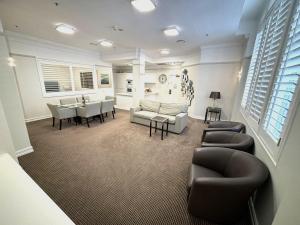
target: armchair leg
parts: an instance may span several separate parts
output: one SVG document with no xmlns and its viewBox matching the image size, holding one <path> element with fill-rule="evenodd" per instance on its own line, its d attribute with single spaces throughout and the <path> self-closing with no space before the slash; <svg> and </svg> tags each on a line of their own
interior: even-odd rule
<svg viewBox="0 0 300 225">
<path fill-rule="evenodd" d="M 60 119 L 59 128 L 60 131 L 62 128 L 62 119 Z"/>
<path fill-rule="evenodd" d="M 53 122 L 52 123 L 52 127 L 56 126 L 55 125 L 55 117 L 52 117 Z"/>
<path fill-rule="evenodd" d="M 86 118 L 87 126 L 90 127 L 89 123 L 88 118 Z"/>
</svg>

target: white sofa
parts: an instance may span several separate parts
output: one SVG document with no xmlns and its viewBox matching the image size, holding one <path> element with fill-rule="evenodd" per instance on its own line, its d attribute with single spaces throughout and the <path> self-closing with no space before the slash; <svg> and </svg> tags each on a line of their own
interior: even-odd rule
<svg viewBox="0 0 300 225">
<path fill-rule="evenodd" d="M 139 106 L 140 107 L 132 108 L 130 110 L 130 122 L 137 123 L 145 125 L 150 126 L 150 119 L 155 116 L 160 116 L 165 117 L 169 119 L 169 131 L 175 133 L 180 134 L 187 125 L 188 119 L 188 115 L 187 111 L 188 109 L 187 105 L 183 104 L 171 103 L 162 103 L 154 101 L 148 100 L 141 100 Z"/>
</svg>

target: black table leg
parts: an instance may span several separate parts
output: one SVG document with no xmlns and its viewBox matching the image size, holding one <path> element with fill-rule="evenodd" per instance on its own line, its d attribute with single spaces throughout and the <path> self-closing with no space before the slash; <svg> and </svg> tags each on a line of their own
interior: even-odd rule
<svg viewBox="0 0 300 225">
<path fill-rule="evenodd" d="M 152 136 L 152 132 L 151 134 L 152 130 L 152 120 L 150 120 L 150 137 Z"/>
<path fill-rule="evenodd" d="M 161 140 L 163 140 L 164 127 L 164 123 L 162 123 L 161 137 Z"/>
<path fill-rule="evenodd" d="M 168 132 L 169 124 L 169 120 L 167 120 L 167 125 L 166 136 L 168 136 Z"/>
<path fill-rule="evenodd" d="M 157 121 L 155 121 L 155 134 L 157 130 Z"/>
</svg>

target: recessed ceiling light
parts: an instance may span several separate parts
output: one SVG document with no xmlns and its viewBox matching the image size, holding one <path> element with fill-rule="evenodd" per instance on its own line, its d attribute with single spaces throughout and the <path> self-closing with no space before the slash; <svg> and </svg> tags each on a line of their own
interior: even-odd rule
<svg viewBox="0 0 300 225">
<path fill-rule="evenodd" d="M 62 24 L 64 23 L 56 25 L 56 28 L 55 29 L 60 32 L 66 34 L 74 34 L 77 30 L 76 28 L 70 25 L 66 24 Z"/>
<path fill-rule="evenodd" d="M 149 12 L 155 9 L 156 7 L 156 6 L 153 1 L 154 0 L 131 0 L 131 3 L 138 11 L 143 12 Z"/>
<path fill-rule="evenodd" d="M 161 49 L 160 52 L 161 55 L 166 55 L 170 54 L 170 50 L 168 49 Z"/>
<path fill-rule="evenodd" d="M 112 47 L 113 46 L 113 42 L 108 40 L 99 40 L 100 45 L 104 47 Z"/>
<path fill-rule="evenodd" d="M 179 34 L 179 28 L 176 26 L 172 26 L 168 27 L 163 31 L 166 36 L 178 36 Z"/>
</svg>

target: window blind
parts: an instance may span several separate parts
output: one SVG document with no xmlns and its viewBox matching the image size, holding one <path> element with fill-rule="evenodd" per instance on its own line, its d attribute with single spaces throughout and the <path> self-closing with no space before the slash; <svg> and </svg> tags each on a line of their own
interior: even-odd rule
<svg viewBox="0 0 300 225">
<path fill-rule="evenodd" d="M 279 2 L 275 5 L 268 18 L 264 31 L 263 37 L 263 41 L 260 47 L 257 69 L 254 75 L 255 81 L 250 89 L 249 103 L 249 114 L 255 121 L 259 122 L 261 117 L 266 100 L 266 98 L 272 78 L 276 69 L 276 65 L 280 54 L 280 50 L 285 33 L 288 22 L 292 4 L 292 1 L 288 0 L 284 0 Z"/>
<path fill-rule="evenodd" d="M 264 129 L 267 133 L 273 140 L 279 144 L 281 139 L 282 133 L 284 130 L 284 126 L 286 123 L 287 118 L 295 93 L 297 87 L 299 82 L 300 70 L 300 4 L 298 0 L 297 5 L 296 12 L 293 17 L 289 32 L 288 38 L 281 61 L 280 65 L 279 72 L 276 76 L 272 89 L 270 101 L 269 101 L 266 115 L 264 121 Z"/>
<path fill-rule="evenodd" d="M 42 63 L 41 68 L 43 76 L 45 88 L 46 93 L 55 92 L 61 92 L 72 91 L 72 87 L 71 76 L 69 66 L 52 64 Z"/>
<path fill-rule="evenodd" d="M 262 31 L 257 34 L 254 46 L 254 48 L 250 64 L 246 81 L 245 85 L 244 90 L 243 96 L 241 104 L 244 109 L 246 109 L 248 97 L 249 97 L 250 88 L 252 83 L 255 72 L 255 69 L 257 62 L 259 51 L 260 46 L 262 38 L 262 33 L 263 33 Z"/>
</svg>

